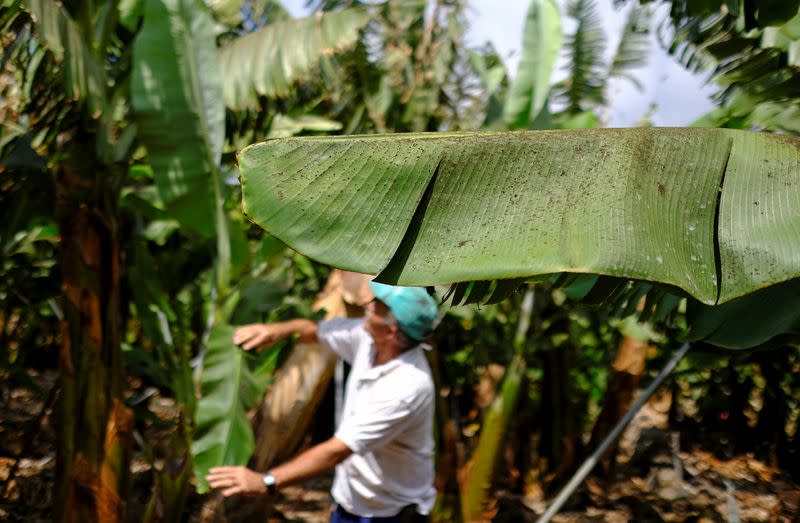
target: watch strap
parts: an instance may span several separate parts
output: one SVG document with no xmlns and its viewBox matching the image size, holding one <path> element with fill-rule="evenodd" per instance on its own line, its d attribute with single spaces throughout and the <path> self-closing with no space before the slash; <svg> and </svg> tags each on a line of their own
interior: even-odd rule
<svg viewBox="0 0 800 523">
<path fill-rule="evenodd" d="M 276 494 L 277 490 L 276 481 L 274 476 L 268 471 L 262 478 L 262 480 L 267 489 L 268 495 L 272 495 Z"/>
</svg>

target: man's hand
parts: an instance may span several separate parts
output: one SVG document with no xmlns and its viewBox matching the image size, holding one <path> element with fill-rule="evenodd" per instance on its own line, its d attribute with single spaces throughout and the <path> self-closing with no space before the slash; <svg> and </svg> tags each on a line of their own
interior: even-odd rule
<svg viewBox="0 0 800 523">
<path fill-rule="evenodd" d="M 209 484 L 213 488 L 225 488 L 222 492 L 223 496 L 228 497 L 236 494 L 257 495 L 267 493 L 267 488 L 263 481 L 263 475 L 259 473 L 242 466 L 224 466 L 220 467 L 211 468 L 206 478 Z"/>
<path fill-rule="evenodd" d="M 287 333 L 279 324 L 248 324 L 237 329 L 234 333 L 233 340 L 234 344 L 241 346 L 245 350 L 261 349 L 267 348 L 286 338 L 291 332 Z"/>
</svg>

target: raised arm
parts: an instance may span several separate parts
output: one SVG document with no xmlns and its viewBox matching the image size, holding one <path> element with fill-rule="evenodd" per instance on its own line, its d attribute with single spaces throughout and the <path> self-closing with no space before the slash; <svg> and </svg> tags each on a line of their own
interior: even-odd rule
<svg viewBox="0 0 800 523">
<path fill-rule="evenodd" d="M 264 324 L 251 324 L 240 327 L 234 332 L 233 342 L 246 350 L 260 350 L 271 346 L 278 342 L 288 338 L 295 334 L 299 335 L 299 341 L 303 343 L 317 343 L 317 323 L 307 319 L 294 319 L 289 321 Z"/>
</svg>

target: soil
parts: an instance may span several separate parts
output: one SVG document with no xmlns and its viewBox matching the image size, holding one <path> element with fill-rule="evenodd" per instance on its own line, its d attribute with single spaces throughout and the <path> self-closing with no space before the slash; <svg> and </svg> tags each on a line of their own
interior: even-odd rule
<svg viewBox="0 0 800 523">
<path fill-rule="evenodd" d="M 785 472 L 771 467 L 747 454 L 721 460 L 705 449 L 672 450 L 679 447 L 676 434 L 668 431 L 666 409 L 656 401 L 645 406 L 622 436 L 614 481 L 607 485 L 596 479 L 588 479 L 553 522 L 745 522 L 800 523 L 800 485 L 791 481 Z M 55 457 L 52 400 L 51 391 L 56 380 L 54 371 L 32 375 L 37 390 L 8 386 L 8 379 L 0 387 L 0 521 L 51 521 Z M 270 521 L 328 522 L 331 504 L 329 492 L 331 477 L 324 477 L 301 486 L 284 489 L 272 505 Z M 534 485 L 524 497 L 496 489 L 493 505 L 486 514 L 486 521 L 511 522 L 535 521 L 548 505 L 542 494 Z M 135 456 L 132 466 L 135 471 L 130 510 L 131 520 L 135 522 L 149 491 L 149 464 L 139 456 Z M 188 520 L 193 522 L 218 520 L 201 514 L 210 498 L 193 495 L 188 502 Z M 248 500 L 225 501 L 225 514 L 242 513 Z M 168 411 L 169 401 L 161 399 L 159 404 Z"/>
</svg>

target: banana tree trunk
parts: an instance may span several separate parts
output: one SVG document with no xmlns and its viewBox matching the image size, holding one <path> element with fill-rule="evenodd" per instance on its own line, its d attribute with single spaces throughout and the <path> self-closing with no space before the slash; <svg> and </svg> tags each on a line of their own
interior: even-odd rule
<svg viewBox="0 0 800 523">
<path fill-rule="evenodd" d="M 612 371 L 602 404 L 602 409 L 593 428 L 589 448 L 596 448 L 625 413 L 634 399 L 640 379 L 645 373 L 645 358 L 648 345 L 647 341 L 628 336 L 624 336 L 620 343 L 616 357 L 612 365 Z M 597 473 L 605 480 L 613 479 L 614 466 L 619 442 L 615 442 L 607 452 L 601 458 Z"/>
<path fill-rule="evenodd" d="M 56 211 L 61 238 L 62 288 L 64 299 L 64 318 L 61 325 L 60 371 L 61 393 L 58 411 L 58 432 L 56 478 L 56 520 L 63 522 L 111 522 L 124 520 L 133 417 L 131 411 L 123 404 L 124 375 L 120 345 L 122 321 L 120 302 L 120 259 L 117 232 L 116 193 L 109 183 L 111 176 L 87 166 L 79 167 L 57 172 Z"/>
<path fill-rule="evenodd" d="M 254 453 L 257 470 L 264 470 L 291 457 L 301 445 L 316 410 L 323 398 L 334 372 L 337 359 L 333 353 L 319 345 L 305 344 L 297 346 L 275 376 L 275 382 L 265 398 L 260 408 L 256 425 L 256 449 Z M 326 318 L 341 316 L 358 316 L 363 313 L 362 307 L 371 297 L 367 284 L 370 276 L 334 270 L 315 305 L 315 309 L 326 309 Z"/>
<path fill-rule="evenodd" d="M 257 470 L 264 470 L 291 457 L 301 444 L 303 438 L 307 433 L 313 415 L 324 396 L 334 372 L 336 361 L 336 356 L 319 344 L 297 345 L 292 353 L 276 375 L 274 384 L 261 406 L 255 454 Z"/>
</svg>

